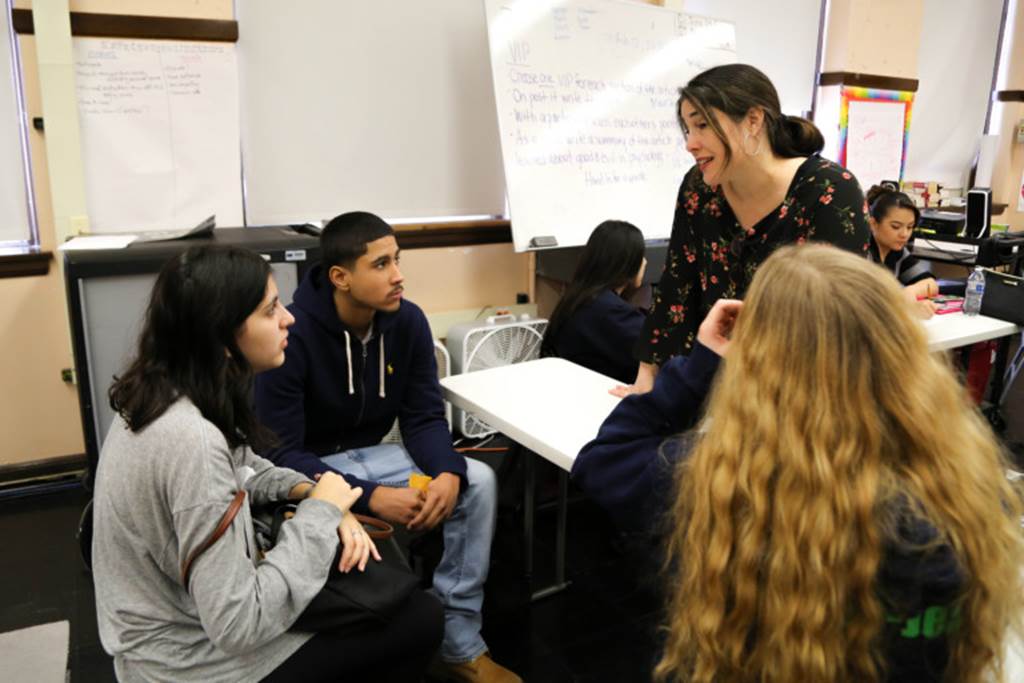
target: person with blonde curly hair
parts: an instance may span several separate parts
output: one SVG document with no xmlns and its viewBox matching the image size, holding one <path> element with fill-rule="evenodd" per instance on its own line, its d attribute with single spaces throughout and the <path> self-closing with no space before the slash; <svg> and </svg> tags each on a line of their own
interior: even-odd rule
<svg viewBox="0 0 1024 683">
<path fill-rule="evenodd" d="M 744 301 L 719 301 L 701 326 L 693 355 L 664 368 L 650 394 L 625 398 L 604 424 L 598 437 L 579 454 L 573 478 L 617 517 L 638 528 L 661 516 L 666 525 L 669 588 L 665 644 L 654 674 L 660 680 L 704 682 L 965 681 L 999 680 L 1004 674 L 1003 641 L 1017 627 L 1022 608 L 1021 569 L 1024 564 L 1020 493 L 1007 479 L 1002 449 L 943 356 L 928 352 L 926 335 L 892 277 L 866 260 L 831 247 L 811 245 L 778 249 L 758 270 Z M 655 444 L 697 419 L 710 386 L 704 420 L 683 441 Z"/>
</svg>

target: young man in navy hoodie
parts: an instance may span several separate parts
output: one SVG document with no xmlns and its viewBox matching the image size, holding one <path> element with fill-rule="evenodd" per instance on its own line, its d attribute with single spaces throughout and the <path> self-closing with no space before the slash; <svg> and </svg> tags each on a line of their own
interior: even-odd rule
<svg viewBox="0 0 1024 683">
<path fill-rule="evenodd" d="M 431 330 L 421 309 L 403 298 L 403 277 L 399 269 L 399 251 L 392 227 L 374 214 L 354 212 L 337 216 L 324 228 L 321 238 L 322 261 L 303 278 L 289 309 L 296 319 L 289 332 L 284 366 L 257 376 L 255 396 L 259 418 L 277 435 L 281 445 L 268 456 L 278 465 L 291 468 L 312 477 L 325 471 L 339 471 L 352 485 L 362 487 L 363 495 L 352 507 L 353 511 L 371 514 L 413 530 L 427 530 L 443 524 L 444 553 L 434 575 L 434 590 L 444 603 L 446 623 L 439 674 L 451 680 L 516 682 L 522 679 L 490 659 L 480 633 L 484 582 L 487 575 L 496 514 L 496 482 L 492 468 L 454 452 L 439 385 Z M 397 417 L 403 444 L 380 444 Z M 432 477 L 424 492 L 409 486 L 409 477 L 418 472 Z"/>
</svg>

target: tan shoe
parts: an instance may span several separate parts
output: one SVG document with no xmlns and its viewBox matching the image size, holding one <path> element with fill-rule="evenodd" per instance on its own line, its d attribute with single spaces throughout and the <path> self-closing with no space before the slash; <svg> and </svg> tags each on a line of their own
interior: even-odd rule
<svg viewBox="0 0 1024 683">
<path fill-rule="evenodd" d="M 431 677 L 444 681 L 449 681 L 457 683 L 522 683 L 522 679 L 518 675 L 496 663 L 486 651 L 471 662 L 453 663 L 438 661 L 431 668 L 430 673 Z"/>
</svg>

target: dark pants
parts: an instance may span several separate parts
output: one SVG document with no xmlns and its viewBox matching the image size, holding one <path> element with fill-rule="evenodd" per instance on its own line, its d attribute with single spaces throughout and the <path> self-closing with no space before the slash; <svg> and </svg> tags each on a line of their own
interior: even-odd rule
<svg viewBox="0 0 1024 683">
<path fill-rule="evenodd" d="M 299 681 L 310 683 L 369 680 L 393 683 L 415 682 L 420 680 L 441 642 L 444 626 L 443 606 L 434 596 L 416 590 L 391 622 L 386 624 L 318 633 L 265 678 L 262 683 L 292 683 Z"/>
</svg>

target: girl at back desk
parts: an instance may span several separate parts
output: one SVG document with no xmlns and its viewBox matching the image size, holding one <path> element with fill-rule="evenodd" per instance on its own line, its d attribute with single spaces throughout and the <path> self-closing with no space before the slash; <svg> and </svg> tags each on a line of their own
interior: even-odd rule
<svg viewBox="0 0 1024 683">
<path fill-rule="evenodd" d="M 866 198 L 869 208 L 869 225 L 871 233 L 868 255 L 870 260 L 880 264 L 893 273 L 904 287 L 905 296 L 912 301 L 917 300 L 919 316 L 930 317 L 936 309 L 927 299 L 939 294 L 937 283 L 925 264 L 915 257 L 906 246 L 920 217 L 919 210 L 906 194 L 886 187 L 875 185 L 868 190 Z"/>
<path fill-rule="evenodd" d="M 542 356 L 558 356 L 623 382 L 631 382 L 637 373 L 638 363 L 630 354 L 644 324 L 645 314 L 627 300 L 641 285 L 646 266 L 644 238 L 640 230 L 629 222 L 610 220 L 602 223 L 593 231 L 581 255 L 572 280 L 551 316 L 542 346 Z"/>
</svg>

